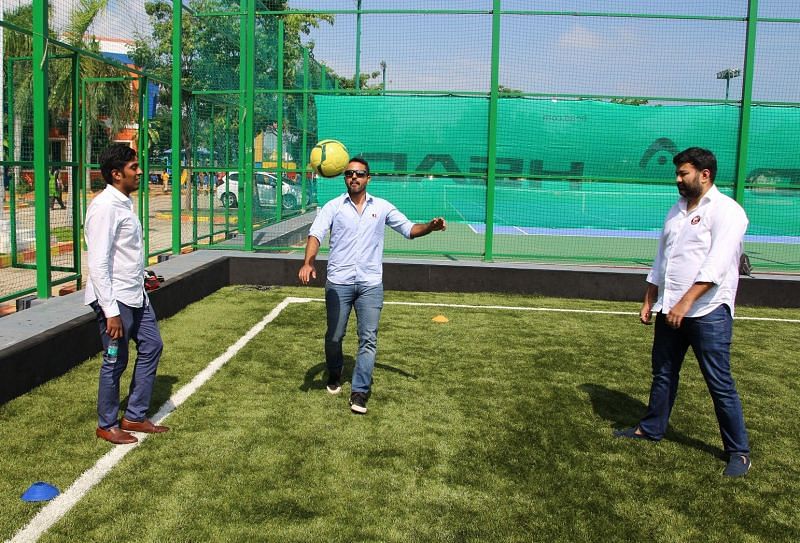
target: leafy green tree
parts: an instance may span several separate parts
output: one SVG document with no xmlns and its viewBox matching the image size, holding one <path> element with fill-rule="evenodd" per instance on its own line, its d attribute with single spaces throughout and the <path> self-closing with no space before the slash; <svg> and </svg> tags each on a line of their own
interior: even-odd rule
<svg viewBox="0 0 800 543">
<path fill-rule="evenodd" d="M 615 103 L 619 104 L 639 106 L 640 105 L 645 105 L 649 103 L 649 100 L 640 98 L 624 97 L 626 98 L 614 98 L 610 100 L 611 103 Z"/>
<path fill-rule="evenodd" d="M 359 76 L 360 84 L 358 88 L 366 92 L 383 90 L 383 84 L 378 82 L 370 84 L 370 80 L 377 78 L 382 75 L 380 71 L 374 71 L 370 73 L 360 73 Z M 355 89 L 355 76 L 348 78 L 337 74 L 332 69 L 328 68 L 329 73 L 331 74 L 333 79 L 337 82 L 340 89 L 349 90 Z"/>
<path fill-rule="evenodd" d="M 19 61 L 14 63 L 14 75 L 12 81 L 5 81 L 6 85 L 14 89 L 14 98 L 13 115 L 13 136 L 14 146 L 11 159 L 17 161 L 21 160 L 24 122 L 30 115 L 32 104 L 32 75 L 30 62 Z M 4 33 L 4 54 L 6 58 L 18 57 L 31 57 L 33 48 L 32 39 L 30 35 L 7 29 Z M 32 5 L 23 5 L 3 14 L 6 21 L 18 27 L 28 29 L 32 28 Z M 20 166 L 14 166 L 14 172 L 15 186 L 20 184 Z M 27 119 L 29 125 L 31 120 Z"/>
<path fill-rule="evenodd" d="M 129 81 L 106 83 L 88 86 L 85 104 L 90 125 L 86 130 L 87 152 L 90 148 L 92 131 L 103 131 L 108 139 L 135 118 L 135 97 Z M 71 156 L 72 142 L 71 110 L 72 102 L 72 65 L 70 59 L 50 59 L 48 74 L 48 107 L 51 125 L 56 125 L 66 118 L 67 134 L 67 156 Z M 15 79 L 12 83 L 14 90 L 14 160 L 20 160 L 25 124 L 31 123 L 32 95 L 32 73 L 30 63 L 18 62 L 15 66 Z M 63 39 L 71 45 L 99 54 L 99 45 L 93 36 L 87 36 L 86 32 L 93 22 L 107 6 L 109 0 L 82 0 L 72 13 Z M 4 49 L 7 57 L 28 57 L 32 55 L 32 41 L 30 36 L 17 32 L 6 31 L 4 35 Z M 81 58 L 80 73 L 82 78 L 120 76 L 120 70 L 106 63 L 90 58 Z M 28 5 L 20 7 L 5 15 L 8 21 L 22 28 L 32 28 L 32 6 Z M 54 54 L 54 48 L 49 48 L 50 55 Z M 51 31 L 51 38 L 56 39 L 55 33 Z"/>
<path fill-rule="evenodd" d="M 231 91 L 231 93 L 202 98 L 204 103 L 216 102 L 219 106 L 213 119 L 199 119 L 198 133 L 221 132 L 224 121 L 225 106 L 237 112 L 240 80 L 240 18 L 227 16 L 195 18 L 187 15 L 182 18 L 182 48 L 180 53 L 181 81 L 184 90 L 181 133 L 182 139 L 181 145 L 187 155 L 191 152 L 190 114 L 191 94 L 193 90 Z M 296 88 L 301 86 L 303 50 L 302 37 L 324 22 L 333 23 L 333 15 L 291 14 L 278 16 L 261 13 L 256 15 L 254 53 L 255 89 L 275 89 L 277 80 L 277 33 L 278 17 L 284 17 L 284 88 Z M 152 0 L 145 3 L 145 9 L 150 19 L 152 33 L 148 36 L 138 36 L 131 56 L 136 64 L 165 80 L 171 80 L 172 58 L 172 1 Z M 286 94 L 284 98 L 286 129 L 285 140 L 291 153 L 296 157 L 301 134 L 302 95 Z M 273 93 L 257 93 L 255 99 L 256 115 L 254 120 L 255 132 L 274 131 L 273 123 L 277 118 L 277 95 Z M 152 123 L 163 133 L 168 132 L 171 119 L 171 89 L 166 85 L 160 94 L 158 109 Z M 192 11 L 209 13 L 228 11 L 230 2 L 223 0 L 197 0 L 191 3 Z M 288 1 L 263 0 L 256 5 L 259 12 L 288 10 Z M 239 114 L 230 115 L 231 131 L 237 131 Z M 217 142 L 225 141 L 224 137 L 216 137 Z M 162 146 L 169 145 L 163 138 Z"/>
<path fill-rule="evenodd" d="M 87 85 L 83 105 L 88 123 L 85 131 L 86 157 L 91 161 L 93 140 L 92 134 L 100 134 L 99 141 L 109 140 L 118 132 L 136 119 L 136 97 L 130 81 L 108 81 L 98 84 Z M 109 0 L 82 0 L 71 14 L 64 36 L 64 41 L 72 46 L 100 55 L 100 46 L 95 37 L 87 34 L 87 30 L 97 18 L 107 7 Z M 55 115 L 68 120 L 67 141 L 67 156 L 71 156 L 72 143 L 72 118 L 71 114 L 73 78 L 70 59 L 59 59 L 51 61 L 52 80 L 49 97 L 49 108 Z M 79 68 L 81 79 L 122 77 L 129 74 L 112 65 L 92 58 L 81 57 Z"/>
</svg>

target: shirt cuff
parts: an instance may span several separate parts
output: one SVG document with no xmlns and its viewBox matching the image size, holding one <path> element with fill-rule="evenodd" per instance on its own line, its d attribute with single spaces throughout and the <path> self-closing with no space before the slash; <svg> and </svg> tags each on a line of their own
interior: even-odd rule
<svg viewBox="0 0 800 543">
<path fill-rule="evenodd" d="M 713 275 L 720 275 L 715 273 L 711 270 L 700 270 L 698 274 L 695 279 L 695 284 L 700 282 L 705 283 L 711 283 L 715 285 L 719 285 L 722 281 L 722 277 L 716 277 Z"/>
<path fill-rule="evenodd" d="M 107 319 L 110 318 L 115 317 L 120 315 L 120 311 L 117 302 L 113 302 L 110 306 L 101 306 L 103 310 L 104 314 Z"/>
</svg>

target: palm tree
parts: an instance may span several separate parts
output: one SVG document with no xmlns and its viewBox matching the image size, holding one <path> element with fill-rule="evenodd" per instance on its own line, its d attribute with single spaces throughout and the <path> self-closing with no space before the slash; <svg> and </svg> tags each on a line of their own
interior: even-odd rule
<svg viewBox="0 0 800 543">
<path fill-rule="evenodd" d="M 83 105 L 89 125 L 84 128 L 84 136 L 86 143 L 86 157 L 91 157 L 91 129 L 101 122 L 100 117 L 107 119 L 105 129 L 114 134 L 136 118 L 135 96 L 129 81 L 111 81 L 87 86 Z M 88 30 L 96 19 L 107 7 L 109 0 L 83 0 L 71 15 L 64 37 L 66 43 L 96 54 L 100 53 L 99 44 L 93 35 L 87 35 Z M 67 156 L 72 155 L 72 114 L 71 116 L 73 80 L 71 69 L 71 61 L 67 59 L 58 59 L 51 62 L 53 78 L 48 103 L 50 111 L 57 115 L 68 117 Z M 92 58 L 81 58 L 79 69 L 81 79 L 120 76 L 120 69 Z"/>
<path fill-rule="evenodd" d="M 12 160 L 19 161 L 21 156 L 24 115 L 30 111 L 32 100 L 32 73 L 26 65 L 23 70 L 17 69 L 14 73 L 14 80 L 5 82 L 9 88 L 14 88 L 14 107 L 13 114 L 14 124 L 13 128 L 14 144 Z M 15 31 L 5 31 L 4 36 L 4 63 L 6 58 L 21 57 L 31 57 L 33 48 L 31 36 Z M 26 5 L 15 8 L 3 16 L 5 20 L 21 28 L 32 28 L 32 5 Z M 15 186 L 19 184 L 20 176 L 20 166 L 13 167 Z"/>
<path fill-rule="evenodd" d="M 134 95 L 130 83 L 124 80 L 88 86 L 83 106 L 91 123 L 97 125 L 102 111 L 108 120 L 107 129 L 114 134 L 135 118 Z M 68 120 L 67 155 L 72 156 L 72 117 L 69 113 L 72 106 L 72 89 L 73 85 L 70 59 L 55 59 L 50 61 L 50 67 L 48 108 L 53 121 L 66 116 Z M 106 9 L 109 0 L 84 0 L 73 12 L 64 35 L 67 43 L 96 54 L 100 54 L 99 43 L 91 36 L 87 37 L 86 32 L 96 18 Z M 15 70 L 14 80 L 7 83 L 14 88 L 14 139 L 13 160 L 20 161 L 24 121 L 30 114 L 32 104 L 32 72 L 29 64 Z M 4 52 L 6 57 L 30 57 L 32 53 L 32 40 L 30 36 L 17 32 L 6 32 L 4 36 Z M 82 58 L 79 69 L 81 78 L 120 76 L 120 70 L 112 65 L 90 58 Z M 4 16 L 7 21 L 21 28 L 32 28 L 32 5 L 19 6 Z M 87 155 L 90 151 L 90 126 L 84 130 L 87 141 Z M 15 183 L 19 182 L 20 168 L 15 166 Z M 55 34 L 51 32 L 51 37 L 56 38 Z"/>
</svg>

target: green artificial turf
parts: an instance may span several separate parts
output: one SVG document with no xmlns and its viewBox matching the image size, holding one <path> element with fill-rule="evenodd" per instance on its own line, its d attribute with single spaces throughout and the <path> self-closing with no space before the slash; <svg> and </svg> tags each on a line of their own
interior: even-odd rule
<svg viewBox="0 0 800 543">
<path fill-rule="evenodd" d="M 732 361 L 753 447 L 753 470 L 739 481 L 721 478 L 724 462 L 713 408 L 695 360 L 687 358 L 668 436 L 660 444 L 614 439 L 612 429 L 635 424 L 647 401 L 652 328 L 637 324 L 637 304 L 511 296 L 388 292 L 386 300 L 630 311 L 622 315 L 385 305 L 382 317 L 373 391 L 366 416 L 352 415 L 348 408 L 349 372 L 339 397 L 324 392 L 324 304 L 292 304 L 165 421 L 173 431 L 147 439 L 43 536 L 42 541 L 791 541 L 800 539 L 800 514 L 795 503 L 800 490 L 798 435 L 798 366 L 795 354 L 800 323 L 736 321 Z M 98 357 L 0 408 L 0 537 L 9 538 L 42 507 L 18 499 L 30 483 L 43 479 L 64 490 L 112 446 L 93 438 Z M 227 287 L 161 323 L 165 343 L 152 412 L 287 296 L 322 297 L 322 289 Z M 737 314 L 800 319 L 799 310 L 740 308 Z M 354 316 L 345 343 L 346 368 L 351 371 L 356 343 Z M 446 325 L 431 322 L 436 314 L 448 317 Z"/>
</svg>

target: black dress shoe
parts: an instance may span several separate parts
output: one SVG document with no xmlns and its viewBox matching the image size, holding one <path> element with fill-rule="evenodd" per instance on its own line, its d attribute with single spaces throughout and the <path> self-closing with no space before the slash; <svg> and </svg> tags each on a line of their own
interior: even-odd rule
<svg viewBox="0 0 800 543">
<path fill-rule="evenodd" d="M 158 425 L 153 424 L 150 420 L 146 419 L 142 421 L 131 421 L 123 417 L 120 425 L 123 430 L 136 432 L 151 433 L 163 433 L 169 431 L 169 427 Z"/>
<path fill-rule="evenodd" d="M 96 430 L 96 436 L 114 444 L 130 444 L 138 442 L 139 439 L 118 427 L 113 427 L 108 429 L 104 429 L 99 427 Z"/>
</svg>

